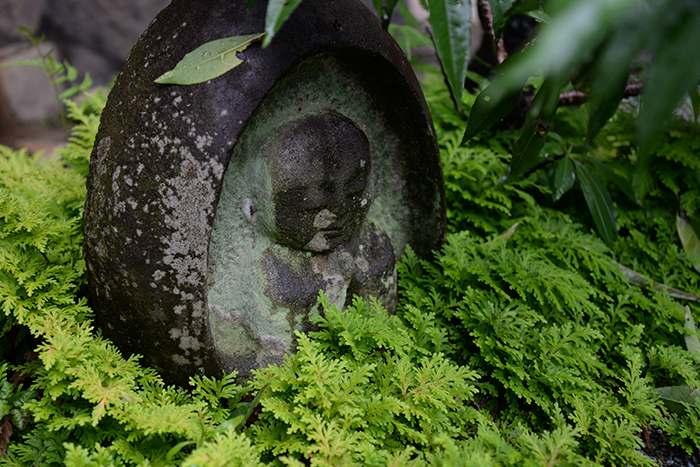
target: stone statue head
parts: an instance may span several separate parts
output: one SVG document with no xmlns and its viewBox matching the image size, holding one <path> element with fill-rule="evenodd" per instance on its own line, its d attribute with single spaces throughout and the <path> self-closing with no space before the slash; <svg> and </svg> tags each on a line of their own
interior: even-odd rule
<svg viewBox="0 0 700 467">
<path fill-rule="evenodd" d="M 371 158 L 368 138 L 351 120 L 333 111 L 325 111 L 318 114 L 308 115 L 284 125 L 261 151 L 266 163 L 268 183 L 261 184 L 271 188 L 270 203 L 263 203 L 273 212 L 256 214 L 266 218 L 262 224 L 267 232 L 277 243 L 293 249 L 320 252 L 330 251 L 352 239 L 364 221 L 371 203 L 368 185 L 371 168 Z"/>
</svg>

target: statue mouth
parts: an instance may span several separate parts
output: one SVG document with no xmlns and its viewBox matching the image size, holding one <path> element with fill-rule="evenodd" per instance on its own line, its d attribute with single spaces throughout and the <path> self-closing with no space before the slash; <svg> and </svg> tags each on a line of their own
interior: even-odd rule
<svg viewBox="0 0 700 467">
<path fill-rule="evenodd" d="M 334 229 L 323 229 L 318 231 L 323 234 L 325 238 L 331 239 L 336 238 L 342 236 L 345 232 L 343 228 L 338 228 Z"/>
<path fill-rule="evenodd" d="M 329 225 L 325 228 L 319 229 L 319 232 L 322 232 L 325 236 L 333 238 L 341 235 L 346 232 L 346 227 L 351 217 L 346 215 Z"/>
</svg>

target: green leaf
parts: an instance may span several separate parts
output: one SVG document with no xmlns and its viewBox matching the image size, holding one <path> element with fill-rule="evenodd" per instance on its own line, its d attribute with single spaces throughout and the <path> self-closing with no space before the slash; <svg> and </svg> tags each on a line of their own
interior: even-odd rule
<svg viewBox="0 0 700 467">
<path fill-rule="evenodd" d="M 684 326 L 687 331 L 684 336 L 687 350 L 691 353 L 695 354 L 694 356 L 697 361 L 700 357 L 700 341 L 697 334 L 694 319 L 691 312 L 690 307 L 686 305 L 685 308 L 685 321 Z"/>
<path fill-rule="evenodd" d="M 76 80 L 78 76 L 78 72 L 76 68 L 68 63 L 67 61 L 64 61 L 64 65 L 66 72 L 66 76 L 69 81 L 74 81 Z"/>
<path fill-rule="evenodd" d="M 549 130 L 549 123 L 540 120 L 536 120 L 526 127 L 514 146 L 512 159 L 510 169 L 509 180 L 528 171 L 541 161 L 540 153 L 546 139 L 546 135 Z"/>
<path fill-rule="evenodd" d="M 5 63 L 0 63 L 0 67 L 30 66 L 39 67 L 43 68 L 43 63 L 41 59 L 31 59 L 27 60 Z"/>
<path fill-rule="evenodd" d="M 590 62 L 589 79 L 590 83 L 589 120 L 589 127 L 586 142 L 586 149 L 599 132 L 614 114 L 618 107 L 629 79 L 629 72 L 632 61 L 636 59 L 649 41 L 655 34 L 653 25 L 660 27 L 662 22 L 658 20 L 659 12 L 652 8 L 638 8 L 616 21 L 602 47 L 594 53 L 594 59 Z M 663 5 L 656 3 L 654 7 L 663 10 Z"/>
<path fill-rule="evenodd" d="M 525 58 L 510 70 L 504 84 L 505 89 L 512 89 L 538 70 L 546 76 L 570 76 L 586 57 L 591 57 L 608 35 L 612 24 L 638 6 L 642 4 L 644 0 L 587 0 L 589 1 L 551 2 L 553 6 L 564 6 L 552 14 L 551 22 L 543 25 L 534 45 L 522 54 Z"/>
<path fill-rule="evenodd" d="M 515 0 L 489 0 L 489 5 L 490 7 L 495 38 L 498 40 L 501 36 L 507 24 L 507 21 L 509 17 L 509 13 Z"/>
<path fill-rule="evenodd" d="M 514 234 L 518 228 L 520 224 L 519 220 L 518 222 L 516 222 L 504 232 L 500 235 L 507 240 L 511 238 Z"/>
<path fill-rule="evenodd" d="M 402 25 L 390 24 L 388 30 L 389 32 L 399 45 L 410 62 L 412 59 L 412 52 L 415 47 L 422 46 L 433 47 L 433 44 L 428 35 L 420 32 L 417 28 L 406 25 Z"/>
<path fill-rule="evenodd" d="M 258 404 L 260 399 L 265 391 L 266 387 L 263 387 L 258 393 L 252 401 L 242 404 L 238 407 L 230 414 L 229 419 L 217 427 L 217 432 L 224 432 L 229 426 L 233 426 L 236 431 L 240 431 L 240 430 L 251 415 Z"/>
<path fill-rule="evenodd" d="M 547 15 L 543 9 L 537 9 L 526 12 L 526 15 L 529 16 L 534 19 L 540 23 L 550 23 L 552 19 L 549 15 Z"/>
<path fill-rule="evenodd" d="M 610 195 L 603 182 L 596 175 L 592 173 L 580 162 L 574 161 L 575 164 L 576 176 L 579 181 L 583 194 L 599 233 L 608 246 L 611 246 L 617 231 L 616 211 Z"/>
<path fill-rule="evenodd" d="M 586 149 L 617 110 L 623 97 L 628 80 L 628 72 L 617 73 L 618 76 L 614 76 L 616 70 L 612 70 L 604 76 L 597 76 L 593 82 L 589 104 L 589 122 L 585 145 Z"/>
<path fill-rule="evenodd" d="M 499 122 L 513 110 L 519 101 L 520 93 L 519 87 L 505 94 L 501 94 L 502 88 L 499 86 L 498 77 L 494 82 L 482 91 L 477 97 L 470 113 L 465 133 L 462 140 L 462 145 L 483 130 L 492 126 Z"/>
<path fill-rule="evenodd" d="M 554 173 L 551 179 L 551 188 L 553 192 L 552 196 L 555 202 L 559 200 L 574 184 L 576 179 L 573 160 L 567 156 L 554 163 Z"/>
<path fill-rule="evenodd" d="M 267 47 L 286 21 L 290 17 L 294 10 L 298 7 L 302 0 L 270 0 L 267 5 L 265 25 L 265 32 L 267 35 L 264 40 L 263 47 Z"/>
<path fill-rule="evenodd" d="M 421 28 L 422 22 L 415 18 L 409 9 L 405 2 L 397 2 L 397 3 L 401 17 L 406 25 L 417 29 Z"/>
<path fill-rule="evenodd" d="M 699 122 L 700 116 L 700 87 L 696 87 L 690 91 L 690 96 L 692 108 L 693 110 L 694 120 L 696 123 Z"/>
<path fill-rule="evenodd" d="M 654 391 L 664 404 L 669 411 L 681 415 L 685 414 L 687 411 L 684 404 L 695 407 L 700 407 L 700 393 L 696 388 L 689 386 L 670 386 L 666 387 L 655 388 Z"/>
<path fill-rule="evenodd" d="M 633 187 L 632 183 L 621 175 L 617 173 L 609 166 L 600 160 L 586 155 L 578 155 L 579 158 L 596 166 L 596 167 L 603 175 L 609 181 L 615 185 L 633 202 L 638 205 L 641 203 Z"/>
<path fill-rule="evenodd" d="M 559 77 L 547 77 L 543 82 L 528 109 L 525 122 L 525 125 L 529 125 L 533 120 L 548 121 L 554 116 L 558 107 L 560 91 L 566 80 Z"/>
<path fill-rule="evenodd" d="M 265 33 L 259 33 L 220 39 L 209 42 L 189 53 L 171 70 L 157 78 L 155 82 L 161 84 L 180 84 L 184 85 L 200 83 L 216 78 L 242 63 L 241 59 L 237 57 L 237 53 L 243 51 L 252 43 L 261 39 Z"/>
<path fill-rule="evenodd" d="M 86 73 L 83 81 L 80 85 L 76 85 L 71 87 L 67 89 L 63 92 L 57 97 L 59 100 L 63 100 L 73 96 L 81 92 L 87 91 L 92 84 L 92 80 L 89 74 L 90 73 Z"/>
<path fill-rule="evenodd" d="M 689 259 L 692 263 L 694 268 L 700 273 L 700 241 L 696 233 L 687 218 L 683 209 L 681 208 L 680 212 L 677 216 L 676 221 L 676 228 L 683 247 Z"/>
<path fill-rule="evenodd" d="M 469 52 L 471 35 L 470 30 L 471 5 L 469 0 L 428 0 L 430 14 L 429 21 L 432 27 L 435 45 L 441 63 L 457 107 L 461 112 L 461 99 L 463 91 L 469 57 Z"/>
<path fill-rule="evenodd" d="M 662 43 L 649 70 L 648 78 L 646 84 L 643 103 L 639 118 L 638 129 L 638 142 L 640 150 L 640 158 L 646 163 L 653 147 L 660 137 L 665 121 L 669 118 L 681 99 L 693 86 L 697 87 L 700 76 L 700 57 L 697 53 L 697 46 L 700 42 L 700 15 L 695 11 L 683 15 L 681 23 L 671 30 Z"/>
<path fill-rule="evenodd" d="M 168 451 L 165 458 L 166 462 L 172 462 L 179 453 L 183 448 L 196 443 L 196 441 L 190 440 L 184 441 L 179 443 L 172 448 Z"/>
</svg>

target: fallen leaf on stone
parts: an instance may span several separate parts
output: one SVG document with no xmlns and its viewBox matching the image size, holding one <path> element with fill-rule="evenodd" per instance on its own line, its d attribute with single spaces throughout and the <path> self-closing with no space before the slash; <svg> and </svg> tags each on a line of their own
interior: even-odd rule
<svg viewBox="0 0 700 467">
<path fill-rule="evenodd" d="M 266 33 L 258 33 L 253 35 L 238 36 L 215 40 L 204 44 L 188 54 L 171 70 L 158 77 L 155 82 L 161 84 L 178 84 L 185 85 L 201 83 L 218 77 L 244 62 L 236 54 L 243 51 L 251 44 L 261 39 Z"/>
</svg>

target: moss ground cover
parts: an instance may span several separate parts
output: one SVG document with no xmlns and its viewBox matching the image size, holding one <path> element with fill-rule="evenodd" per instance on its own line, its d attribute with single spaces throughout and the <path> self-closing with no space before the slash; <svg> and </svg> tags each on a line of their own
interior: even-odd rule
<svg viewBox="0 0 700 467">
<path fill-rule="evenodd" d="M 236 384 L 233 374 L 219 379 L 192 377 L 190 388 L 166 387 L 156 372 L 139 364 L 139 357 L 126 358 L 92 326 L 91 310 L 84 293 L 85 269 L 82 257 L 81 216 L 87 163 L 105 97 L 91 95 L 83 106 L 70 108 L 75 124 L 71 141 L 58 160 L 39 162 L 25 152 L 0 148 L 0 267 L 1 327 L 0 446 L 7 455 L 0 462 L 7 465 L 141 465 L 145 466 L 288 465 L 504 465 L 653 465 L 640 451 L 641 433 L 651 425 L 662 425 L 674 442 L 691 454 L 700 442 L 698 400 L 657 390 L 662 387 L 693 388 L 700 386 L 699 355 L 687 349 L 695 333 L 686 323 L 687 314 L 698 316 L 696 301 L 677 298 L 676 290 L 699 295 L 699 278 L 692 255 L 685 252 L 676 232 L 676 217 L 681 205 L 691 224 L 700 204 L 697 125 L 675 121 L 667 132 L 654 168 L 635 184 L 644 201 L 641 207 L 616 185 L 610 185 L 620 230 L 610 245 L 600 238 L 581 191 L 571 190 L 553 202 L 552 168 L 545 166 L 516 179 L 508 179 L 509 152 L 518 135 L 504 131 L 483 133 L 461 147 L 465 125 L 438 76 L 427 72 L 423 82 L 439 138 L 446 181 L 450 235 L 434 263 L 422 262 L 409 252 L 400 265 L 400 297 L 396 315 L 390 316 L 376 303 L 356 302 L 342 313 L 320 297 L 324 310 L 317 332 L 300 338 L 300 350 L 283 365 L 262 370 L 247 385 Z M 555 158 L 581 160 L 584 156 L 605 162 L 616 178 L 631 182 L 636 153 L 630 132 L 634 109 L 618 114 L 585 155 L 576 136 L 584 122 L 576 109 L 560 109 L 545 150 Z M 622 266 L 666 287 L 642 287 L 632 284 Z M 475 96 L 465 94 L 463 104 L 468 110 Z"/>
</svg>

